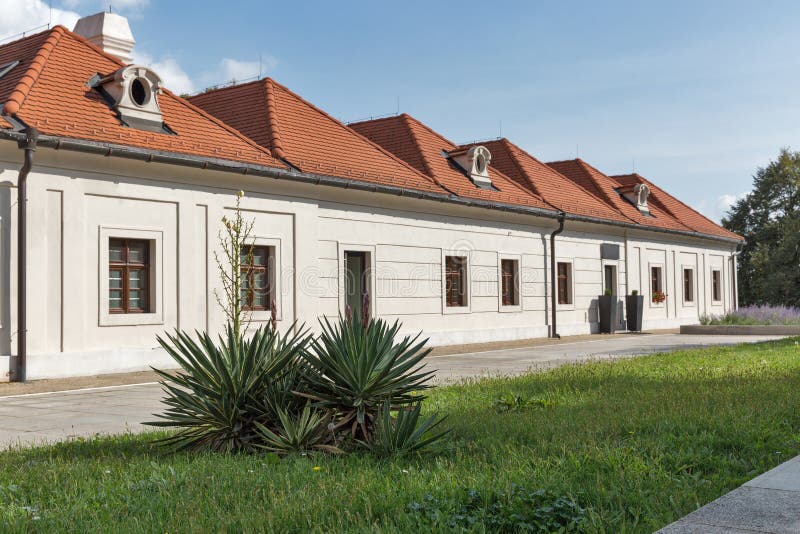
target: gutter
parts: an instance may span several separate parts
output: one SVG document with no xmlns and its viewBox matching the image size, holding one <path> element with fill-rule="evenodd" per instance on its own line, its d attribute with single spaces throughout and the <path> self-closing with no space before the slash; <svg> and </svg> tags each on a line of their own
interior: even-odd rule
<svg viewBox="0 0 800 534">
<path fill-rule="evenodd" d="M 550 338 L 559 339 L 562 337 L 557 333 L 557 295 L 556 274 L 555 270 L 556 266 L 556 259 L 555 240 L 556 236 L 562 233 L 564 229 L 565 219 L 563 212 L 558 219 L 559 227 L 550 234 L 550 261 L 551 283 L 551 321 Z"/>
<path fill-rule="evenodd" d="M 322 185 L 443 202 L 469 207 L 475 207 L 552 219 L 564 218 L 569 221 L 583 222 L 690 237 L 739 245 L 740 240 L 688 231 L 641 226 L 637 224 L 566 213 L 560 211 L 473 199 L 444 194 L 419 191 L 396 186 L 369 183 L 355 180 L 244 163 L 229 160 L 165 152 L 120 145 L 46 135 L 40 135 L 38 146 L 135 160 L 162 163 L 248 175 L 252 175 L 316 185 Z M 26 137 L 23 131 L 0 130 L 0 138 L 19 142 Z"/>
<path fill-rule="evenodd" d="M 36 128 L 25 128 L 24 133 L 24 138 L 18 140 L 19 149 L 24 150 L 24 162 L 19 172 L 17 186 L 18 194 L 17 205 L 18 213 L 17 282 L 17 369 L 11 377 L 13 381 L 22 382 L 26 381 L 27 345 L 27 275 L 26 259 L 27 245 L 27 215 L 26 211 L 27 195 L 27 177 L 33 165 L 34 154 L 36 150 L 39 133 Z"/>
</svg>

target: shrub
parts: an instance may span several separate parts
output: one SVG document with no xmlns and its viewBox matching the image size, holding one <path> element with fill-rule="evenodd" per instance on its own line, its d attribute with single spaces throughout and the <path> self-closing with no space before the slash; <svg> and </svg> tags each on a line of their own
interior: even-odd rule
<svg viewBox="0 0 800 534">
<path fill-rule="evenodd" d="M 287 377 L 297 376 L 296 367 L 299 363 L 299 355 L 309 342 L 309 336 L 301 329 L 296 333 L 283 336 L 270 328 L 258 328 L 249 340 L 242 335 L 237 337 L 229 324 L 224 337 L 220 336 L 218 345 L 207 333 L 197 333 L 197 340 L 184 332 L 178 331 L 173 335 L 167 334 L 166 339 L 158 337 L 159 343 L 182 369 L 174 374 L 154 369 L 160 376 L 166 396 L 163 402 L 168 406 L 160 421 L 145 423 L 153 426 L 179 428 L 178 432 L 163 439 L 162 443 L 178 449 L 228 451 L 255 450 L 259 437 L 257 423 L 268 425 L 277 419 L 275 399 L 280 390 L 275 385 L 285 384 Z"/>
<path fill-rule="evenodd" d="M 335 429 L 349 429 L 351 437 L 366 442 L 371 442 L 376 418 L 384 403 L 391 399 L 393 410 L 425 399 L 418 392 L 427 388 L 434 371 L 424 371 L 422 361 L 431 350 L 424 348 L 426 340 L 418 341 L 419 335 L 413 338 L 407 336 L 396 343 L 400 324 L 396 320 L 391 326 L 383 319 L 370 320 L 366 325 L 356 316 L 351 321 L 341 318 L 332 324 L 328 319 L 321 320 L 322 332 L 311 344 L 311 350 L 304 353 L 309 390 L 306 396 L 323 408 L 330 410 L 336 414 Z"/>
<path fill-rule="evenodd" d="M 419 451 L 427 447 L 440 443 L 445 436 L 449 434 L 450 430 L 437 430 L 437 428 L 444 420 L 435 414 L 425 418 L 421 417 L 421 403 L 417 401 L 415 405 L 397 410 L 394 416 L 391 407 L 391 402 L 386 400 L 377 418 L 372 441 L 364 444 L 374 454 L 381 456 L 405 455 Z"/>
<path fill-rule="evenodd" d="M 763 305 L 761 306 L 751 306 L 740 308 L 725 315 L 720 316 L 708 315 L 703 315 L 700 319 L 701 324 L 710 325 L 800 325 L 800 308 L 796 308 L 784 306 L 777 306 Z"/>
</svg>

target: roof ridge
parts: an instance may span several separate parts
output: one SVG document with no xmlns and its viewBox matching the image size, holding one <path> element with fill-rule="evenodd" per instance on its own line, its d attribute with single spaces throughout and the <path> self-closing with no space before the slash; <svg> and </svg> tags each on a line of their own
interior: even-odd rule
<svg viewBox="0 0 800 534">
<path fill-rule="evenodd" d="M 293 97 L 299 100 L 303 103 L 330 120 L 335 124 L 349 133 L 356 135 L 371 146 L 398 163 L 415 173 L 438 186 L 443 187 L 429 176 L 425 175 L 403 160 L 373 141 L 362 135 L 341 121 L 315 105 L 287 87 L 271 78 L 268 78 L 274 85 L 283 90 Z"/>
<path fill-rule="evenodd" d="M 445 186 L 441 181 L 437 179 L 431 168 L 431 163 L 428 159 L 410 122 L 412 119 L 408 114 L 404 113 L 399 116 L 400 119 L 407 129 L 416 149 L 419 154 L 426 172 L 429 177 L 439 186 L 453 195 L 458 196 L 457 194 Z"/>
<path fill-rule="evenodd" d="M 735 235 L 739 235 L 732 232 L 720 224 L 716 223 L 697 210 L 688 205 L 677 197 L 671 194 L 661 187 L 652 183 L 652 182 L 643 176 L 637 173 L 631 173 L 641 179 L 649 186 L 658 189 L 685 207 L 701 217 L 713 225 Z M 664 206 L 665 210 L 671 213 L 669 209 Z M 676 215 L 672 216 L 677 219 Z M 689 225 L 683 224 L 687 226 Z"/>
<path fill-rule="evenodd" d="M 532 196 L 547 206 L 557 211 L 561 211 L 554 206 L 545 201 L 542 197 L 529 191 L 518 184 L 512 178 L 507 176 L 495 167 L 493 170 L 500 176 L 508 180 L 509 184 L 512 187 L 528 195 Z M 457 145 L 450 140 L 415 118 L 406 113 L 399 115 L 405 118 L 406 121 L 412 121 L 440 139 L 456 147 L 462 146 L 464 145 Z M 417 147 L 421 154 L 423 154 L 423 161 L 425 161 L 424 154 L 417 142 Z M 489 165 L 491 168 L 491 163 Z"/>
<path fill-rule="evenodd" d="M 177 95 L 167 88 L 161 88 L 162 91 L 174 99 L 174 101 L 184 106 L 232 134 L 261 153 L 273 157 L 271 153 L 237 130 L 231 127 L 224 122 L 209 114 L 200 108 L 192 104 L 186 99 Z M 102 56 L 107 58 L 122 67 L 126 66 L 127 64 L 115 56 L 108 53 L 82 36 L 70 31 L 62 26 L 56 26 L 62 28 L 65 34 L 90 48 Z"/>
<path fill-rule="evenodd" d="M 271 148 L 271 152 L 274 158 L 283 159 L 286 155 L 282 145 L 278 120 L 275 109 L 276 105 L 274 93 L 273 81 L 269 78 L 264 79 L 267 120 L 267 125 Z"/>
<path fill-rule="evenodd" d="M 573 181 L 552 167 L 547 163 L 543 162 L 526 150 L 504 137 L 501 139 L 513 148 L 521 152 L 550 171 L 561 177 L 565 180 L 597 201 L 610 209 L 610 211 L 615 212 L 624 217 L 626 216 L 613 206 L 605 202 L 595 194 L 584 187 L 580 184 Z M 552 162 L 556 164 L 560 162 Z"/>
<path fill-rule="evenodd" d="M 13 115 L 17 114 L 43 69 L 48 58 L 57 45 L 64 33 L 68 31 L 65 27 L 58 25 L 49 30 L 50 34 L 40 46 L 30 65 L 10 94 L 8 99 L 2 109 L 2 114 Z"/>
<path fill-rule="evenodd" d="M 501 145 L 505 147 L 511 157 L 511 160 L 513 164 L 525 179 L 526 181 L 538 196 L 544 200 L 544 197 L 535 183 L 522 166 L 514 153 L 514 149 L 519 149 L 506 138 L 504 137 L 498 140 Z M 526 155 L 530 155 L 525 152 Z"/>
</svg>

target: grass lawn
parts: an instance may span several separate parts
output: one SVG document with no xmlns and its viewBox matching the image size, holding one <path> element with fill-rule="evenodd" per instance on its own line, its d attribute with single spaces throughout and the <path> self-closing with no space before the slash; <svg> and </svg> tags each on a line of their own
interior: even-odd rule
<svg viewBox="0 0 800 534">
<path fill-rule="evenodd" d="M 435 521 L 437 506 L 446 518 L 471 488 L 482 494 L 507 491 L 514 484 L 573 499 L 586 511 L 585 530 L 592 532 L 652 532 L 800 452 L 800 343 L 794 339 L 755 345 L 687 351 L 620 361 L 571 366 L 516 378 L 490 379 L 432 390 L 427 407 L 448 415 L 453 432 L 445 451 L 438 455 L 385 461 L 367 457 L 294 457 L 277 462 L 270 456 L 163 454 L 148 443 L 154 434 L 96 439 L 0 453 L 0 531 L 62 530 L 77 531 L 261 531 L 278 532 L 449 531 L 445 520 Z M 492 401 L 508 393 L 544 401 L 498 415 Z M 409 505 L 425 503 L 423 513 Z M 485 530 L 480 522 L 473 525 L 475 531 Z"/>
</svg>

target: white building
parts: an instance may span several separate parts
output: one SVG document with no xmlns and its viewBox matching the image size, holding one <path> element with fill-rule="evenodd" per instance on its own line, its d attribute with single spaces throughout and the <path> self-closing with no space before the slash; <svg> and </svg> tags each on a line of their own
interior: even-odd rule
<svg viewBox="0 0 800 534">
<path fill-rule="evenodd" d="M 319 316 L 335 316 L 368 300 L 370 315 L 401 320 L 408 332 L 422 330 L 434 345 L 554 336 L 553 316 L 560 335 L 597 332 L 597 298 L 608 288 L 618 299 L 618 328 L 625 328 L 623 296 L 635 289 L 645 295 L 644 328 L 665 328 L 698 321 L 699 314 L 727 311 L 736 305 L 735 252 L 742 239 L 712 223 L 640 176 L 609 177 L 580 160 L 545 165 L 506 140 L 458 147 L 407 115 L 345 126 L 270 79 L 202 94 L 187 101 L 169 92 L 153 70 L 125 63 L 134 43 L 125 20 L 115 15 L 101 14 L 82 20 L 76 28 L 86 39 L 60 26 L 0 47 L 0 380 L 70 376 L 138 370 L 172 364 L 157 345 L 156 335 L 174 329 L 220 331 L 225 320 L 213 294 L 220 287 L 214 259 L 222 217 L 234 207 L 237 190 L 244 190 L 243 208 L 255 222 L 254 238 L 263 266 L 253 271 L 264 287 L 249 294 L 255 323 L 268 321 L 273 301 L 282 330 L 297 321 L 314 326 Z M 16 201 L 24 183 L 26 202 Z M 551 259 L 555 267 L 555 286 L 551 280 Z"/>
</svg>

